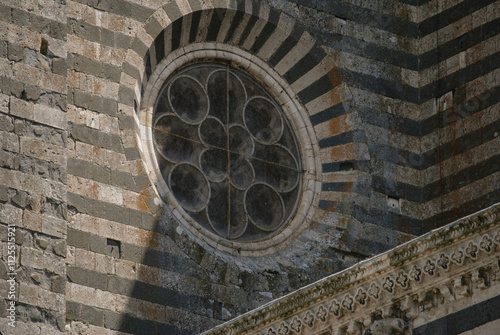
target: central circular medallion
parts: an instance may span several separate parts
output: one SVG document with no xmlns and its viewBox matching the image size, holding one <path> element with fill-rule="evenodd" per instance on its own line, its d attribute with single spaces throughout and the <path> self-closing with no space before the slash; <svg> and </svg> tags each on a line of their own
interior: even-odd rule
<svg viewBox="0 0 500 335">
<path fill-rule="evenodd" d="M 185 67 L 170 77 L 161 89 L 155 104 L 153 119 L 153 138 L 156 156 L 163 179 L 181 207 L 191 218 L 205 229 L 225 239 L 244 242 L 259 241 L 274 235 L 282 229 L 294 215 L 301 194 L 302 180 L 302 165 L 297 141 L 291 125 L 277 102 L 258 82 L 242 71 L 227 65 L 215 63 L 200 63 Z"/>
</svg>

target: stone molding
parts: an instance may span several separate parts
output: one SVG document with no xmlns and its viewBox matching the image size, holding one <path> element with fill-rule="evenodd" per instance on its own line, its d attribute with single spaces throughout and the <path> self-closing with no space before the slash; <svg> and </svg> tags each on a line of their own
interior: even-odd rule
<svg viewBox="0 0 500 335">
<path fill-rule="evenodd" d="M 366 334 L 375 321 L 390 318 L 397 318 L 406 322 L 401 334 L 411 334 L 411 330 L 447 315 L 500 294 L 500 268 L 498 262 L 500 255 L 500 204 L 496 204 L 482 211 L 438 229 L 387 252 L 360 263 L 350 268 L 312 284 L 204 333 L 213 335 L 232 334 L 284 335 L 293 334 Z"/>
</svg>

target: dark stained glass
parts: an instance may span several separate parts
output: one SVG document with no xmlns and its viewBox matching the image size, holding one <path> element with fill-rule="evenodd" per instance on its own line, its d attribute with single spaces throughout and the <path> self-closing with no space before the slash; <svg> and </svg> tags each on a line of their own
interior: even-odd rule
<svg viewBox="0 0 500 335">
<path fill-rule="evenodd" d="M 204 228 L 226 239 L 240 241 L 258 241 L 273 235 L 283 228 L 293 216 L 299 200 L 302 183 L 301 161 L 294 133 L 285 115 L 274 99 L 259 83 L 243 72 L 230 66 L 214 63 L 203 63 L 186 67 L 167 80 L 158 97 L 153 118 L 153 135 L 156 153 L 162 174 L 170 190 L 186 213 Z"/>
</svg>

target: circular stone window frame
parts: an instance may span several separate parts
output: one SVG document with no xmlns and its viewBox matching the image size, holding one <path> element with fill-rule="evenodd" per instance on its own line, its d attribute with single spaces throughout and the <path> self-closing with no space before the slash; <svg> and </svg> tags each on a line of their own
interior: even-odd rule
<svg viewBox="0 0 500 335">
<path fill-rule="evenodd" d="M 320 180 L 321 164 L 318 145 L 313 127 L 306 112 L 288 83 L 272 68 L 260 59 L 241 49 L 228 45 L 214 42 L 210 43 L 206 42 L 188 45 L 171 53 L 158 63 L 147 83 L 137 113 L 138 137 L 139 147 L 147 174 L 160 200 L 172 213 L 179 223 L 195 236 L 213 248 L 235 255 L 252 256 L 258 256 L 274 253 L 288 246 L 302 231 L 308 227 L 318 207 L 321 184 Z M 183 209 L 165 182 L 159 168 L 155 152 L 152 127 L 155 104 L 165 82 L 174 74 L 181 69 L 189 65 L 216 61 L 230 62 L 232 66 L 243 71 L 262 85 L 275 99 L 290 122 L 298 143 L 303 171 L 302 190 L 295 213 L 289 221 L 273 235 L 263 240 L 250 242 L 239 242 L 226 239 L 207 230 L 190 217 Z"/>
</svg>

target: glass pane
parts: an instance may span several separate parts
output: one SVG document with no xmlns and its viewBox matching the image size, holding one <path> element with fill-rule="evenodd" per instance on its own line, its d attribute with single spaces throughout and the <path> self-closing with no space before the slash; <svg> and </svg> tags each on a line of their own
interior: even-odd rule
<svg viewBox="0 0 500 335">
<path fill-rule="evenodd" d="M 153 120 L 153 136 L 160 168 L 170 190 L 186 213 L 203 227 L 226 239 L 249 242 L 263 239 L 273 235 L 283 227 L 294 213 L 300 196 L 302 177 L 299 149 L 293 131 L 286 117 L 272 96 L 256 81 L 240 70 L 216 63 L 202 63 L 189 66 L 174 74 L 166 83 L 157 100 Z"/>
</svg>

